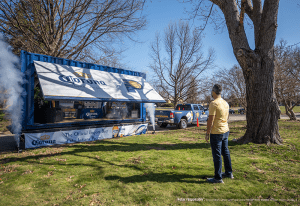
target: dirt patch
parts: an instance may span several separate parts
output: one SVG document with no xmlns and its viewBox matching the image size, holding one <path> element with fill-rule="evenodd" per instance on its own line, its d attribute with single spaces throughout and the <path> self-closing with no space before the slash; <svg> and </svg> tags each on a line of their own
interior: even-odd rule
<svg viewBox="0 0 300 206">
<path fill-rule="evenodd" d="M 249 159 L 258 159 L 260 158 L 254 157 L 249 157 Z"/>
<path fill-rule="evenodd" d="M 193 134 L 200 135 L 206 132 L 206 130 L 204 129 L 199 129 L 195 130 L 192 130 L 191 133 Z"/>
<path fill-rule="evenodd" d="M 300 120 L 299 119 L 295 120 L 293 120 L 287 119 L 289 120 L 285 120 L 285 122 L 300 122 Z"/>
<path fill-rule="evenodd" d="M 178 138 L 182 141 L 196 141 L 200 140 L 197 138 L 186 137 L 182 138 Z"/>
<path fill-rule="evenodd" d="M 154 137 L 152 138 L 156 137 L 156 136 L 158 132 L 155 132 L 153 135 L 152 131 L 149 131 L 145 134 L 144 135 L 148 137 Z"/>
<path fill-rule="evenodd" d="M 246 125 L 242 124 L 244 125 L 229 125 L 230 128 L 246 128 Z"/>
<path fill-rule="evenodd" d="M 265 170 L 259 169 L 253 162 L 252 165 L 257 171 L 258 172 L 264 174 L 267 172 L 263 171 Z"/>
<path fill-rule="evenodd" d="M 0 139 L 1 137 L 1 136 L 10 135 L 11 135 L 13 134 L 9 131 L 7 130 L 3 132 L 0 132 Z"/>
<path fill-rule="evenodd" d="M 141 160 L 141 156 L 140 156 L 137 158 L 133 157 L 127 160 L 129 162 L 133 164 L 140 164 L 145 162 Z"/>
</svg>

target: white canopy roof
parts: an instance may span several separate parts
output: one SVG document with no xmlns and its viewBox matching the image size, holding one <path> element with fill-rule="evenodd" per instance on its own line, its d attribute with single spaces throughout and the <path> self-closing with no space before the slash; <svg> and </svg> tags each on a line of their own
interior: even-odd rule
<svg viewBox="0 0 300 206">
<path fill-rule="evenodd" d="M 43 94 L 45 99 L 63 99 L 87 101 L 95 100 L 98 101 L 119 101 L 142 102 L 151 102 L 156 103 L 161 102 L 165 102 L 163 99 L 144 78 L 136 76 L 122 74 L 83 68 L 38 61 L 34 61 L 34 63 L 38 76 Z"/>
</svg>

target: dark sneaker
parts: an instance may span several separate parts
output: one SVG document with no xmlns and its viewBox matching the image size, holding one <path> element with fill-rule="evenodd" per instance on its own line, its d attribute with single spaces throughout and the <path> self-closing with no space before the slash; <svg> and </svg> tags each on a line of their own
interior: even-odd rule
<svg viewBox="0 0 300 206">
<path fill-rule="evenodd" d="M 220 180 L 218 180 L 214 178 L 207 178 L 207 181 L 210 183 L 224 183 L 222 179 Z"/>
<path fill-rule="evenodd" d="M 222 172 L 222 178 L 229 178 L 234 179 L 234 177 L 232 173 L 230 174 L 229 175 L 224 172 L 223 174 Z"/>
</svg>

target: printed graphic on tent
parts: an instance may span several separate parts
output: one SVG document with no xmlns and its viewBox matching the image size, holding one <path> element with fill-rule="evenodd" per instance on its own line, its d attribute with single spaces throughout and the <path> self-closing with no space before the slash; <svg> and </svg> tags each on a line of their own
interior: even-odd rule
<svg viewBox="0 0 300 206">
<path fill-rule="evenodd" d="M 113 127 L 102 127 L 100 128 L 94 128 L 78 130 L 58 131 L 54 132 L 42 133 L 25 133 L 25 148 L 32 148 L 41 147 L 59 144 L 64 144 L 80 142 L 92 141 L 111 138 L 113 137 L 112 130 L 113 132 Z"/>
<path fill-rule="evenodd" d="M 43 94 L 45 99 L 62 99 L 83 100 L 88 101 L 90 100 L 107 101 L 154 102 L 165 102 L 163 99 L 143 77 L 128 75 L 97 70 L 57 64 L 53 63 L 34 61 L 34 65 L 38 75 Z"/>
<path fill-rule="evenodd" d="M 32 148 L 48 146 L 59 144 L 64 144 L 80 142 L 94 141 L 98 140 L 107 139 L 115 137 L 119 137 L 136 135 L 145 134 L 147 130 L 148 124 L 139 124 L 135 125 L 117 126 L 109 127 L 93 128 L 78 130 L 74 130 L 60 131 L 44 133 L 25 133 L 25 148 Z"/>
</svg>

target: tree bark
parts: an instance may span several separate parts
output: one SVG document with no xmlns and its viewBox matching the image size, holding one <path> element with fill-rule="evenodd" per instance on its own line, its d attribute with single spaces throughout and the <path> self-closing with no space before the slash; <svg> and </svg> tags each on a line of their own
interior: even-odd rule
<svg viewBox="0 0 300 206">
<path fill-rule="evenodd" d="M 281 138 L 279 133 L 278 120 L 280 116 L 280 109 L 275 95 L 274 88 L 274 61 L 272 53 L 272 50 L 266 53 L 270 55 L 264 55 L 257 52 L 251 51 L 256 54 L 254 59 L 252 54 L 245 54 L 248 64 L 243 66 L 243 71 L 245 79 L 246 85 L 246 92 L 247 108 L 246 112 L 247 126 L 246 134 L 237 141 L 240 143 L 247 143 L 251 142 L 258 143 L 273 143 L 280 144 L 283 142 Z M 238 54 L 238 59 L 242 58 L 242 54 Z M 253 67 L 249 67 L 249 62 L 252 63 Z"/>
<path fill-rule="evenodd" d="M 287 103 L 286 101 L 284 104 L 285 106 L 286 114 L 289 116 L 290 120 L 297 120 L 296 116 L 293 110 L 294 107 L 291 105 L 291 102 Z"/>
</svg>

